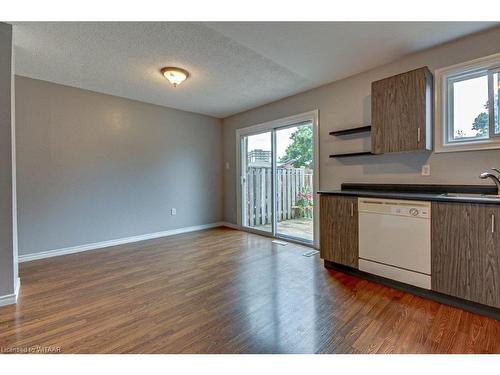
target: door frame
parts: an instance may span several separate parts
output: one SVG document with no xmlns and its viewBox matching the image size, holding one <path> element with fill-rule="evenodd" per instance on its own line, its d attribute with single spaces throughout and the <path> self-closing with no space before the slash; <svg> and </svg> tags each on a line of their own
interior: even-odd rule
<svg viewBox="0 0 500 375">
<path fill-rule="evenodd" d="M 269 121 L 242 128 L 236 130 L 236 181 L 237 203 L 237 223 L 239 228 L 250 231 L 255 231 L 242 225 L 242 193 L 241 164 L 242 158 L 241 137 L 264 132 L 293 125 L 302 122 L 311 121 L 313 129 L 313 152 L 314 166 L 313 171 L 314 175 L 313 180 L 314 208 L 313 206 L 313 246 L 319 249 L 319 194 L 318 196 L 319 185 L 319 109 Z M 272 132 L 272 140 L 273 154 L 275 154 L 275 132 Z M 276 162 L 275 157 L 273 157 L 273 180 L 275 174 Z M 273 183 L 273 202 L 276 202 L 275 191 L 275 180 Z M 294 242 L 298 242 L 287 238 L 285 239 Z M 275 225 L 275 221 L 273 217 L 273 228 Z M 303 242 L 309 246 L 310 243 Z M 273 230 L 274 234 L 277 231 Z M 280 236 L 274 236 L 280 238 Z"/>
</svg>

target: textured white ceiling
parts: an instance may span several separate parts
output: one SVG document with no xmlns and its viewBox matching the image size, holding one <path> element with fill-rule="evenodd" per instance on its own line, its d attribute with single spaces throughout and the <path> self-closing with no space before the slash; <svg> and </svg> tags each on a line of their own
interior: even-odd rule
<svg viewBox="0 0 500 375">
<path fill-rule="evenodd" d="M 390 62 L 400 57 L 499 24 L 490 22 L 348 23 L 338 22 L 306 23 L 302 22 L 260 23 L 231 22 L 227 23 L 119 22 L 17 22 L 14 23 L 15 67 L 16 74 L 194 112 L 224 117 Z M 190 71 L 191 77 L 179 87 L 173 88 L 158 71 L 164 66 L 179 66 Z"/>
</svg>

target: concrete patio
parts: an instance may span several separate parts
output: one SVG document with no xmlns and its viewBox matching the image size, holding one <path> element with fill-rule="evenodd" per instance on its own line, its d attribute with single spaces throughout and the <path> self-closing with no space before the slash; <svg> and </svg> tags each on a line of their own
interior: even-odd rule
<svg viewBox="0 0 500 375">
<path fill-rule="evenodd" d="M 277 229 L 278 234 L 286 236 L 294 237 L 304 239 L 308 241 L 313 241 L 313 218 L 297 218 L 295 219 L 286 220 L 278 222 Z M 266 231 L 271 231 L 271 224 L 255 226 L 254 229 Z"/>
</svg>

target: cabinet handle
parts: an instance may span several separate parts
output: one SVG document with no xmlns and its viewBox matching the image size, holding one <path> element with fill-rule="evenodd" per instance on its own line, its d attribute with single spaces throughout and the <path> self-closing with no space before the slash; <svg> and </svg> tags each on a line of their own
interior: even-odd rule
<svg viewBox="0 0 500 375">
<path fill-rule="evenodd" d="M 354 205 L 355 204 L 351 203 L 351 213 L 350 214 L 352 218 L 354 215 Z"/>
<path fill-rule="evenodd" d="M 417 142 L 419 143 L 421 140 L 421 131 L 420 126 L 417 130 Z"/>
<path fill-rule="evenodd" d="M 493 213 L 491 216 L 491 232 L 494 233 L 495 233 L 495 217 Z"/>
</svg>

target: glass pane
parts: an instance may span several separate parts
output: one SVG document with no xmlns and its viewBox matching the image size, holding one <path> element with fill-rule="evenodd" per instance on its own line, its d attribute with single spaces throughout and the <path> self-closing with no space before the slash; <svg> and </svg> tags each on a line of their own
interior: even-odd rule
<svg viewBox="0 0 500 375">
<path fill-rule="evenodd" d="M 452 107 L 453 120 L 450 137 L 450 140 L 457 140 L 462 141 L 480 139 L 489 137 L 488 93 L 488 79 L 486 73 L 482 76 L 456 82 L 453 82 L 453 109 Z"/>
<path fill-rule="evenodd" d="M 500 75 L 498 72 L 493 74 L 493 84 L 494 106 L 494 124 L 495 134 L 500 134 L 500 122 L 499 118 L 500 98 Z"/>
<path fill-rule="evenodd" d="M 272 167 L 271 163 L 272 159 L 272 154 L 271 147 L 272 143 L 271 132 L 267 132 L 259 134 L 242 137 L 242 206 L 242 222 L 244 226 L 253 228 L 269 232 L 272 232 Z"/>
<path fill-rule="evenodd" d="M 277 167 L 276 174 L 277 196 L 277 234 L 313 242 L 313 133 L 311 122 L 295 126 L 276 130 L 276 145 Z"/>
</svg>

